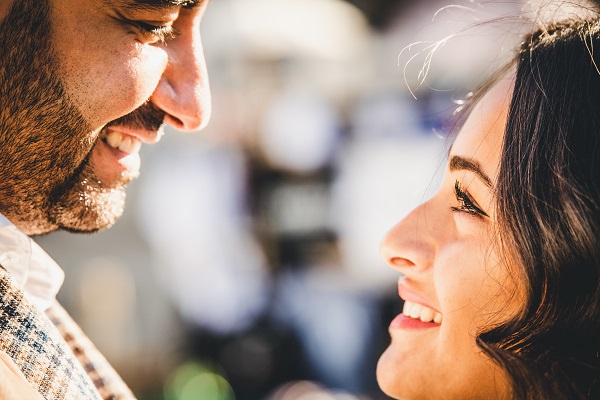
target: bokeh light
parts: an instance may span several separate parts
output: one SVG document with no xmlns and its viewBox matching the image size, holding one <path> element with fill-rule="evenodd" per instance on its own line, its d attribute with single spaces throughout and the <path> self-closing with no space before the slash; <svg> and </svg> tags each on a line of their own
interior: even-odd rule
<svg viewBox="0 0 600 400">
<path fill-rule="evenodd" d="M 165 385 L 165 400 L 197 400 L 201 399 L 222 400 L 236 400 L 231 387 L 225 378 L 204 364 L 195 362 L 191 362 L 182 365 L 175 369 Z"/>
</svg>

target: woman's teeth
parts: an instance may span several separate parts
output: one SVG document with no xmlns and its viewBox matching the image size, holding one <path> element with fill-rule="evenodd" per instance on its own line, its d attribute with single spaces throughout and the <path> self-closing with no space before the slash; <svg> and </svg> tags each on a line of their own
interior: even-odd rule
<svg viewBox="0 0 600 400">
<path fill-rule="evenodd" d="M 117 131 L 108 130 L 103 138 L 106 143 L 111 147 L 122 151 L 129 154 L 136 153 L 140 151 L 141 145 L 141 140 L 132 136 L 125 134 L 123 134 Z"/>
<path fill-rule="evenodd" d="M 405 301 L 402 313 L 406 316 L 415 319 L 419 319 L 423 322 L 433 322 L 439 324 L 442 322 L 442 317 L 441 313 L 419 304 Z"/>
</svg>

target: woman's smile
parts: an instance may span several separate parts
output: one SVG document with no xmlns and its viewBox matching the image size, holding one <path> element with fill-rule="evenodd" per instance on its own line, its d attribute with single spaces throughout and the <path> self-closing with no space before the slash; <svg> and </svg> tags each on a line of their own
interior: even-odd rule
<svg viewBox="0 0 600 400">
<path fill-rule="evenodd" d="M 391 321 L 390 330 L 399 329 L 417 329 L 438 328 L 443 320 L 442 314 L 432 306 L 421 296 L 410 289 L 406 282 L 406 278 L 400 278 L 398 285 L 398 294 L 404 301 L 403 311 Z"/>
</svg>

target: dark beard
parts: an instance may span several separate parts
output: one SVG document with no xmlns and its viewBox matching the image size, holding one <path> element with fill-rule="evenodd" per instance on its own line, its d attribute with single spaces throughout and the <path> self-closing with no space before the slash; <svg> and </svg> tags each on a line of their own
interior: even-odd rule
<svg viewBox="0 0 600 400">
<path fill-rule="evenodd" d="M 73 232 L 92 232 L 112 226 L 122 214 L 125 201 L 125 186 L 133 177 L 123 178 L 116 186 L 108 187 L 98 180 L 93 170 L 93 165 L 89 159 L 89 154 L 72 176 L 57 184 L 50 196 L 51 210 L 50 218 L 60 228 Z M 161 128 L 165 115 L 164 111 L 148 102 L 132 112 L 106 125 L 108 126 L 118 126 L 151 131 L 157 131 Z"/>
<path fill-rule="evenodd" d="M 91 150 L 98 139 L 91 134 L 93 130 L 65 92 L 59 76 L 59 69 L 52 46 L 51 8 L 48 0 L 15 0 L 7 16 L 0 24 L 0 211 L 24 232 L 31 234 L 39 234 L 62 228 L 73 231 L 94 231 L 111 226 L 123 212 L 125 181 L 111 187 L 105 187 L 97 178 L 89 161 Z"/>
</svg>

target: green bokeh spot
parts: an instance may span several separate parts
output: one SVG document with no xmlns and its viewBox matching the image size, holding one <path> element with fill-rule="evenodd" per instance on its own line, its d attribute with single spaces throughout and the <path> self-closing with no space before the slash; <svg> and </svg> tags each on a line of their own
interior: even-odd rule
<svg viewBox="0 0 600 400">
<path fill-rule="evenodd" d="M 210 368 L 200 363 L 192 363 L 183 364 L 172 373 L 165 386 L 165 399 L 170 400 L 236 400 L 229 383 L 220 375 Z"/>
</svg>

